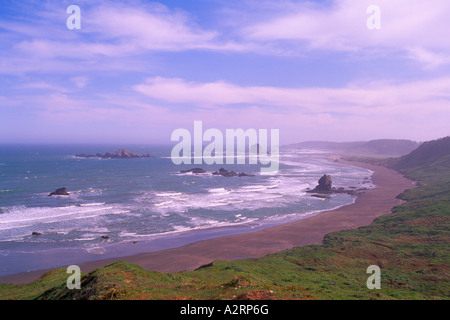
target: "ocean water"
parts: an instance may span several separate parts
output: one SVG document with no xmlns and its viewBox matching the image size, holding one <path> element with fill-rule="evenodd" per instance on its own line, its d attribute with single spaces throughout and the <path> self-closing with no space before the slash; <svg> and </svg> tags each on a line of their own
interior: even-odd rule
<svg viewBox="0 0 450 320">
<path fill-rule="evenodd" d="M 282 148 L 280 154 L 280 170 L 275 176 L 261 175 L 259 165 L 174 165 L 170 158 L 171 147 L 157 146 L 24 146 L 2 145 L 0 149 L 0 276 L 33 270 L 52 268 L 64 265 L 169 248 L 195 241 L 233 233 L 245 232 L 309 217 L 324 211 L 352 203 L 356 198 L 346 194 L 337 194 L 328 199 L 316 198 L 305 192 L 307 188 L 314 188 L 322 174 L 331 174 L 334 187 L 358 187 L 373 188 L 370 170 L 327 161 L 314 151 Z M 93 154 L 115 151 L 121 147 L 140 153 L 150 153 L 154 157 L 139 159 L 120 159 L 76 158 L 79 153 Z M 229 170 L 256 174 L 252 177 L 225 177 L 211 175 L 221 167 Z M 180 170 L 189 169 L 200 166 L 209 172 L 203 174 L 181 174 Z M 47 196 L 61 186 L 67 188 L 69 196 Z M 40 232 L 40 236 L 33 236 L 32 232 Z"/>
</svg>

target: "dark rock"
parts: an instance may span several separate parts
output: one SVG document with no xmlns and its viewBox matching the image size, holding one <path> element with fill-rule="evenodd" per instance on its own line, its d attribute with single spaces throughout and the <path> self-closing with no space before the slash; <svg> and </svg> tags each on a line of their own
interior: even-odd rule
<svg viewBox="0 0 450 320">
<path fill-rule="evenodd" d="M 309 193 L 318 193 L 312 196 L 320 198 L 326 198 L 329 196 L 323 196 L 324 194 L 326 195 L 339 193 L 343 193 L 355 196 L 363 193 L 368 188 L 359 189 L 355 187 L 349 187 L 349 191 L 342 187 L 337 188 L 337 189 L 332 187 L 332 183 L 331 176 L 325 174 L 318 180 L 318 184 L 313 190 L 307 189 L 306 192 Z"/>
<path fill-rule="evenodd" d="M 103 154 L 97 153 L 96 155 L 82 154 L 76 155 L 76 157 L 88 158 L 92 158 L 111 159 L 127 159 L 146 158 L 151 157 L 151 155 L 147 153 L 140 155 L 134 152 L 124 149 L 121 148 L 114 153 L 110 152 L 108 152 L 102 155 Z"/>
<path fill-rule="evenodd" d="M 242 172 L 237 175 L 240 177 L 247 177 L 256 176 L 252 174 L 247 174 L 247 173 Z"/>
<path fill-rule="evenodd" d="M 109 236 L 105 235 L 101 236 L 102 239 L 109 239 Z"/>
<path fill-rule="evenodd" d="M 216 175 L 220 175 L 226 177 L 233 177 L 239 175 L 236 172 L 232 171 L 225 170 L 224 168 L 220 168 L 219 171 L 214 172 L 211 174 Z"/>
<path fill-rule="evenodd" d="M 234 176 L 243 177 L 250 177 L 255 175 L 244 173 L 245 172 L 238 173 L 233 171 L 229 171 L 223 168 L 220 168 L 219 171 L 216 171 L 211 174 L 216 175 L 220 175 L 226 177 L 236 177 Z"/>
<path fill-rule="evenodd" d="M 66 189 L 67 188 L 60 188 L 56 190 L 55 191 L 50 193 L 49 196 L 58 195 L 62 195 L 66 196 L 69 195 L 69 194 Z"/>
<path fill-rule="evenodd" d="M 43 234 L 39 232 L 38 232 L 32 232 L 33 237 L 34 236 L 39 236 Z"/>
<path fill-rule="evenodd" d="M 329 195 L 321 194 L 313 194 L 310 196 L 314 197 L 326 199 L 330 198 L 330 197 Z"/>
<path fill-rule="evenodd" d="M 193 174 L 197 174 L 206 173 L 207 171 L 201 168 L 195 168 L 193 169 L 185 170 L 181 170 L 180 173 L 187 173 L 192 172 Z"/>
<path fill-rule="evenodd" d="M 330 193 L 332 190 L 332 183 L 331 176 L 329 175 L 324 174 L 318 181 L 318 185 L 311 191 L 309 192 L 324 193 Z"/>
</svg>

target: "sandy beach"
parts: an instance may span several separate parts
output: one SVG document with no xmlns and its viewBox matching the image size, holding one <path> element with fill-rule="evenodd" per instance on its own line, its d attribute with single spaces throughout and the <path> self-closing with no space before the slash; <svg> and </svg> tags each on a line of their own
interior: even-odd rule
<svg viewBox="0 0 450 320">
<path fill-rule="evenodd" d="M 359 195 L 354 204 L 348 205 L 335 210 L 327 211 L 306 219 L 280 225 L 252 232 L 221 237 L 202 241 L 176 248 L 124 257 L 103 260 L 80 264 L 82 271 L 87 272 L 96 268 L 118 261 L 125 261 L 139 265 L 148 270 L 164 272 L 174 272 L 186 270 L 192 270 L 216 260 L 229 260 L 260 257 L 296 246 L 301 246 L 313 244 L 321 244 L 324 236 L 329 233 L 341 230 L 350 229 L 368 225 L 376 218 L 391 212 L 391 208 L 403 202 L 395 197 L 407 189 L 414 187 L 414 183 L 395 171 L 379 166 L 356 162 L 345 162 L 339 159 L 339 162 L 366 168 L 374 171 L 372 180 L 376 188 Z M 7 276 L 0 278 L 0 283 L 27 283 L 37 279 L 47 271 L 43 270 Z"/>
</svg>

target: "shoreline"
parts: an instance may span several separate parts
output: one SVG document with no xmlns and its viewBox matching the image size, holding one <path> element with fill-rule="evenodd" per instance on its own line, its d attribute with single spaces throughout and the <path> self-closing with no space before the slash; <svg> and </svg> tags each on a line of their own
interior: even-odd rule
<svg viewBox="0 0 450 320">
<path fill-rule="evenodd" d="M 179 247 L 121 257 L 98 260 L 79 264 L 82 271 L 87 272 L 117 261 L 122 261 L 136 264 L 148 270 L 163 272 L 173 272 L 194 270 L 215 260 L 232 260 L 248 258 L 258 258 L 293 247 L 315 244 L 321 244 L 324 236 L 331 232 L 355 228 L 371 224 L 374 219 L 380 216 L 391 212 L 391 208 L 403 202 L 395 197 L 405 190 L 414 186 L 413 182 L 392 169 L 360 162 L 347 161 L 340 159 L 336 162 L 343 164 L 362 167 L 373 171 L 372 182 L 376 187 L 358 196 L 353 204 L 346 205 L 333 210 L 325 211 L 307 218 L 245 233 L 240 233 L 199 241 Z M 0 283 L 22 284 L 32 282 L 50 270 L 40 270 L 0 277 Z"/>
</svg>

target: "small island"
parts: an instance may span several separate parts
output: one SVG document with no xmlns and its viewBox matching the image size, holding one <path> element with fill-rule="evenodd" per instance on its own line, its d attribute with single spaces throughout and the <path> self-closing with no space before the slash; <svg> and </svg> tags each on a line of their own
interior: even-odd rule
<svg viewBox="0 0 450 320">
<path fill-rule="evenodd" d="M 332 181 L 330 175 L 324 174 L 318 181 L 318 185 L 312 190 L 308 188 L 306 191 L 308 193 L 313 193 L 311 196 L 319 198 L 329 198 L 331 194 L 343 193 L 355 196 L 364 193 L 368 188 L 363 188 L 349 187 L 349 190 L 342 187 L 336 189 L 336 188 L 332 187 Z"/>
<path fill-rule="evenodd" d="M 238 173 L 233 171 L 229 171 L 223 168 L 221 168 L 217 171 L 212 172 L 212 175 L 216 176 L 218 175 L 226 177 L 236 177 L 234 176 L 243 177 L 248 177 L 255 176 L 255 175 L 242 172 Z M 194 169 L 185 170 L 181 170 L 180 173 L 187 173 L 200 174 L 207 173 L 207 171 L 201 168 L 192 168 Z"/>
<path fill-rule="evenodd" d="M 199 174 L 206 173 L 207 171 L 201 168 L 195 168 L 193 169 L 185 170 L 181 170 L 180 173 L 188 173 Z"/>
<path fill-rule="evenodd" d="M 50 193 L 48 196 L 66 196 L 71 195 L 66 191 L 68 190 L 64 187 L 62 188 L 56 189 L 55 191 Z"/>
<path fill-rule="evenodd" d="M 220 168 L 219 171 L 216 171 L 211 174 L 214 175 L 220 175 L 226 177 L 235 177 L 233 176 L 244 177 L 253 176 L 255 175 L 245 173 L 243 172 L 239 173 L 232 171 L 225 170 L 224 168 Z"/>
<path fill-rule="evenodd" d="M 113 153 L 109 152 L 102 154 L 98 153 L 94 155 L 86 154 L 80 154 L 76 155 L 76 157 L 85 158 L 90 158 L 111 159 L 132 159 L 143 158 L 147 158 L 151 157 L 151 155 L 147 153 L 140 155 L 134 152 L 124 149 L 123 150 L 122 148 Z"/>
</svg>

